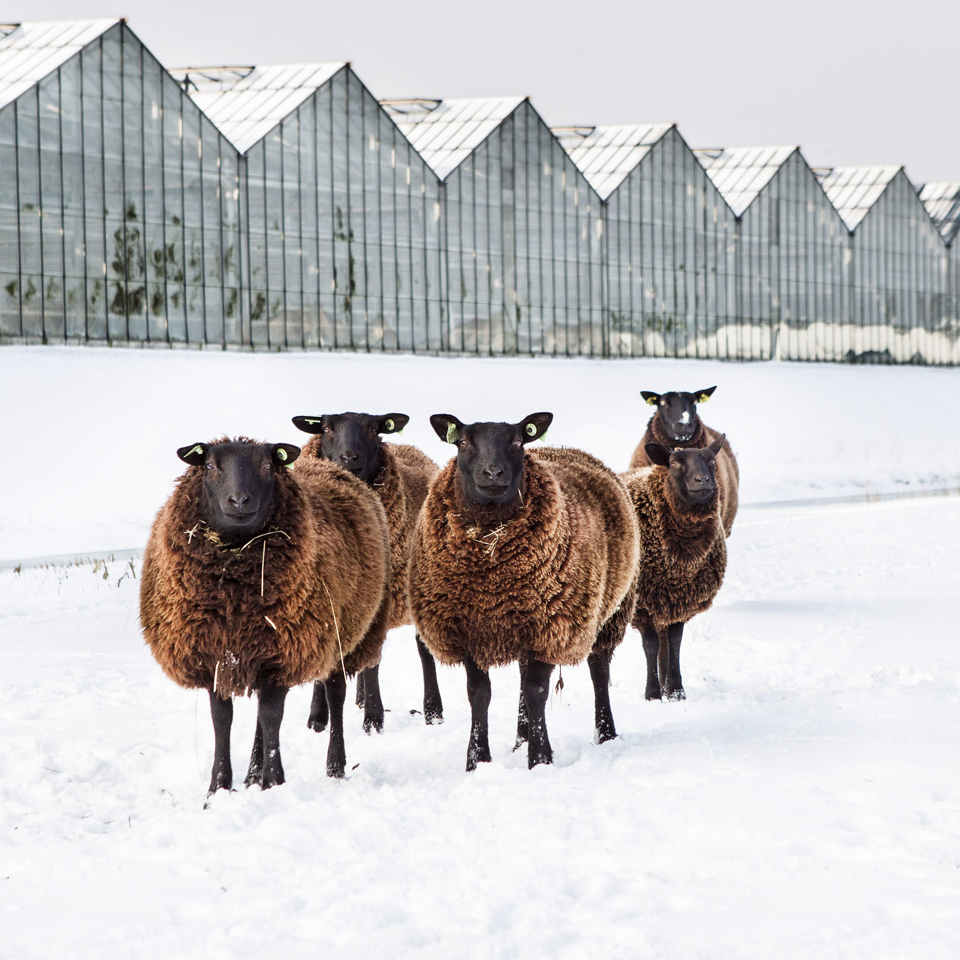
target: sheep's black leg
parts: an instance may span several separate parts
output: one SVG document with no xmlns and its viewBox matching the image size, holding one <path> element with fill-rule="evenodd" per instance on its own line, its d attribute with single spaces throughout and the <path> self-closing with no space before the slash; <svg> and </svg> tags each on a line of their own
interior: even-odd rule
<svg viewBox="0 0 960 960">
<path fill-rule="evenodd" d="M 363 708 L 365 705 L 365 683 L 364 672 L 362 671 L 356 675 L 356 682 L 355 705 L 359 708 Z"/>
<path fill-rule="evenodd" d="M 641 633 L 647 668 L 647 677 L 645 693 L 645 700 L 658 700 L 662 699 L 661 685 L 658 673 L 658 661 L 660 646 L 658 634 L 650 622 L 641 623 Z"/>
<path fill-rule="evenodd" d="M 363 670 L 359 676 L 363 678 L 364 703 L 364 712 L 363 729 L 368 735 L 374 730 L 378 733 L 382 733 L 384 724 L 384 711 L 379 684 L 379 664 Z"/>
<path fill-rule="evenodd" d="M 422 666 L 424 688 L 423 709 L 425 722 L 429 725 L 443 723 L 443 706 L 439 688 L 435 659 L 417 634 L 416 643 Z"/>
<path fill-rule="evenodd" d="M 471 731 L 468 747 L 466 768 L 468 772 L 476 769 L 479 762 L 491 762 L 488 733 L 488 711 L 491 698 L 491 685 L 488 673 L 480 668 L 471 658 L 465 658 L 464 663 L 466 669 L 468 698 L 471 706 Z"/>
<path fill-rule="evenodd" d="M 346 761 L 343 731 L 343 710 L 346 697 L 346 680 L 342 672 L 336 670 L 325 682 L 326 694 L 329 707 L 330 725 L 326 770 L 328 777 L 344 778 Z"/>
<path fill-rule="evenodd" d="M 667 641 L 668 651 L 664 687 L 668 699 L 675 700 L 685 700 L 685 693 L 683 688 L 680 667 L 680 649 L 684 625 L 681 621 L 670 625 L 667 632 Z"/>
<path fill-rule="evenodd" d="M 610 658 L 608 654 L 594 650 L 588 657 L 588 664 L 595 695 L 595 734 L 597 743 L 603 743 L 616 737 L 616 731 L 609 696 L 610 672 Z"/>
<path fill-rule="evenodd" d="M 261 783 L 263 790 L 286 782 L 280 755 L 279 733 L 284 711 L 284 705 L 288 688 L 270 683 L 264 683 L 259 692 L 258 723 L 262 735 L 263 745 L 263 765 Z"/>
<path fill-rule="evenodd" d="M 307 727 L 317 732 L 325 731 L 328 721 L 328 708 L 324 686 L 323 682 L 317 681 L 314 685 Z"/>
<path fill-rule="evenodd" d="M 528 717 L 524 695 L 524 684 L 529 662 L 529 658 L 527 654 L 522 654 L 519 661 L 520 677 L 520 684 L 518 710 L 517 731 L 514 750 L 519 749 L 522 744 L 527 742 L 529 729 Z"/>
<path fill-rule="evenodd" d="M 554 665 L 540 661 L 530 656 L 523 684 L 523 693 L 527 711 L 528 723 L 528 767 L 532 769 L 535 765 L 552 763 L 552 752 L 547 732 L 545 717 L 545 707 L 549 691 L 550 678 Z"/>
<path fill-rule="evenodd" d="M 263 738 L 259 715 L 255 727 L 255 735 L 248 770 L 244 782 L 245 786 L 249 787 L 254 784 L 262 784 L 263 760 Z"/>
<path fill-rule="evenodd" d="M 220 789 L 230 790 L 232 786 L 232 768 L 230 752 L 230 739 L 233 714 L 233 703 L 231 698 L 223 699 L 212 689 L 208 689 L 215 740 L 214 759 L 208 797 Z"/>
</svg>

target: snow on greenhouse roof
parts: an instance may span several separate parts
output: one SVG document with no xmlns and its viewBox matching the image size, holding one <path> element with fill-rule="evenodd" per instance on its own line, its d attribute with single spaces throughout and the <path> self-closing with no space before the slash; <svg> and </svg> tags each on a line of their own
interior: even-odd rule
<svg viewBox="0 0 960 960">
<path fill-rule="evenodd" d="M 314 92 L 348 64 L 344 62 L 310 62 L 238 67 L 177 68 L 170 71 L 197 104 L 241 153 L 245 152 L 298 107 Z"/>
<path fill-rule="evenodd" d="M 647 123 L 643 124 L 622 124 L 591 127 L 556 127 L 551 129 L 569 154 L 571 158 L 604 201 L 637 166 L 650 150 L 674 125 L 666 123 Z"/>
<path fill-rule="evenodd" d="M 478 147 L 527 97 L 506 97 L 393 100 L 381 100 L 381 104 L 414 147 L 440 178 L 444 179 Z"/>
<path fill-rule="evenodd" d="M 850 230 L 856 227 L 873 206 L 902 167 L 893 165 L 873 165 L 871 166 L 858 166 L 838 167 L 823 171 L 816 171 L 830 200 Z"/>
<path fill-rule="evenodd" d="M 80 50 L 122 20 L 118 18 L 98 18 L 23 22 L 19 24 L 0 24 L 0 106 L 9 103 L 59 67 Z"/>
<path fill-rule="evenodd" d="M 799 148 L 793 144 L 784 146 L 695 149 L 695 153 L 711 179 L 737 217 L 741 216 L 761 191 L 766 186 L 787 160 Z"/>
<path fill-rule="evenodd" d="M 960 227 L 960 181 L 926 183 L 920 188 L 919 196 L 946 241 L 950 244 Z"/>
</svg>

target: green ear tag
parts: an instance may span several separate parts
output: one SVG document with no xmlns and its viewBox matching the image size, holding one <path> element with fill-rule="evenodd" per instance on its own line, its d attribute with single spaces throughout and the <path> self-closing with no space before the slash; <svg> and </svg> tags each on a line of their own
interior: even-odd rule
<svg viewBox="0 0 960 960">
<path fill-rule="evenodd" d="M 277 454 L 280 460 L 285 462 L 288 457 L 286 450 L 281 447 L 277 449 Z"/>
<path fill-rule="evenodd" d="M 189 451 L 189 455 L 195 454 L 202 455 L 204 451 L 202 445 L 198 444 L 193 448 Z"/>
<path fill-rule="evenodd" d="M 459 438 L 459 431 L 455 424 L 449 423 L 447 428 L 446 437 L 446 442 L 451 444 L 456 443 Z"/>
<path fill-rule="evenodd" d="M 321 424 L 323 419 L 317 419 L 303 418 L 305 423 L 310 425 Z"/>
<path fill-rule="evenodd" d="M 539 438 L 539 442 L 543 443 L 544 441 L 548 431 L 545 430 L 543 433 Z"/>
<path fill-rule="evenodd" d="M 385 422 L 385 427 L 387 431 L 393 431 L 395 426 L 394 420 L 388 418 Z"/>
<path fill-rule="evenodd" d="M 537 428 L 535 424 L 531 423 L 527 423 L 525 427 L 525 431 L 528 436 L 532 437 L 536 436 L 537 432 Z"/>
</svg>

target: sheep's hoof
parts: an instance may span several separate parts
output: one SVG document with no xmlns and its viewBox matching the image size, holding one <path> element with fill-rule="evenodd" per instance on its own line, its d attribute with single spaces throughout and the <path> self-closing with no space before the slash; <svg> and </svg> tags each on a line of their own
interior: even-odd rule
<svg viewBox="0 0 960 960">
<path fill-rule="evenodd" d="M 654 700 L 662 700 L 662 696 L 661 692 L 659 688 L 647 688 L 645 695 L 645 699 L 649 701 Z"/>
<path fill-rule="evenodd" d="M 343 779 L 345 775 L 345 764 L 332 763 L 328 762 L 326 769 L 326 776 L 337 779 Z"/>
<path fill-rule="evenodd" d="M 376 718 L 364 718 L 363 725 L 364 732 L 370 735 L 374 732 L 381 734 L 383 733 L 384 723 L 383 717 Z"/>
<path fill-rule="evenodd" d="M 536 766 L 541 765 L 548 765 L 552 764 L 552 751 L 548 749 L 543 752 L 532 752 L 528 753 L 528 769 L 532 769 Z"/>
<path fill-rule="evenodd" d="M 615 729 L 610 727 L 606 727 L 603 729 L 597 728 L 595 732 L 595 742 L 599 745 L 610 741 L 617 738 L 617 735 Z"/>
<path fill-rule="evenodd" d="M 315 718 L 311 716 L 308 720 L 307 724 L 308 728 L 318 733 L 323 732 L 327 726 L 327 720 L 323 719 Z"/>
<path fill-rule="evenodd" d="M 678 689 L 672 690 L 667 693 L 667 699 L 671 701 L 680 701 L 686 699 L 686 694 L 682 687 Z"/>
<path fill-rule="evenodd" d="M 214 797 L 219 790 L 222 789 L 229 793 L 237 792 L 231 787 L 221 787 L 217 789 L 209 790 L 203 804 L 203 809 L 206 810 L 210 808 Z"/>
<path fill-rule="evenodd" d="M 423 713 L 426 725 L 433 725 L 443 723 L 442 704 L 438 703 L 425 701 Z"/>
<path fill-rule="evenodd" d="M 478 749 L 471 748 L 468 752 L 466 767 L 467 772 L 475 771 L 479 763 L 487 763 L 491 762 L 491 756 L 488 749 L 485 751 Z"/>
<path fill-rule="evenodd" d="M 244 786 L 248 788 L 255 785 L 262 785 L 262 770 L 258 768 L 256 769 L 251 768 L 248 772 L 244 780 Z"/>
</svg>

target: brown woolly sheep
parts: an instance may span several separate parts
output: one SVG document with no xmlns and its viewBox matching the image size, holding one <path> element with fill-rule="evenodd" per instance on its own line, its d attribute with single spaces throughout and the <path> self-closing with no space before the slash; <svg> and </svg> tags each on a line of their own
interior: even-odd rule
<svg viewBox="0 0 960 960">
<path fill-rule="evenodd" d="M 632 622 L 642 635 L 647 664 L 646 699 L 660 699 L 664 691 L 669 699 L 684 699 L 679 657 L 684 623 L 710 607 L 723 581 L 727 557 L 724 532 L 719 513 L 719 487 L 716 480 L 718 456 L 725 439 L 722 434 L 705 448 L 671 450 L 659 443 L 648 443 L 646 451 L 654 465 L 629 471 L 621 475 L 634 504 L 639 525 L 640 555 L 636 608 Z"/>
<path fill-rule="evenodd" d="M 264 788 L 285 782 L 278 737 L 286 692 L 293 685 L 324 679 L 332 715 L 327 761 L 328 776 L 343 777 L 345 762 L 342 723 L 346 676 L 378 661 L 389 616 L 389 543 L 385 516 L 379 499 L 352 475 L 325 461 L 314 461 L 295 476 L 288 468 L 301 452 L 297 446 L 224 439 L 181 448 L 177 453 L 189 466 L 154 522 L 144 556 L 139 598 L 143 634 L 162 670 L 181 686 L 208 690 L 215 733 L 215 754 L 209 793 L 232 787 L 230 740 L 234 695 L 259 692 L 258 725 L 245 784 L 259 783 Z"/>
<path fill-rule="evenodd" d="M 644 435 L 634 452 L 630 464 L 631 469 L 648 466 L 652 463 L 646 452 L 646 444 L 655 442 L 672 449 L 685 448 L 703 448 L 720 436 L 719 432 L 707 426 L 697 414 L 696 404 L 707 402 L 716 389 L 715 385 L 707 389 L 693 392 L 671 392 L 660 394 L 641 390 L 641 395 L 648 404 L 656 407 L 656 411 L 649 421 Z M 739 475 L 738 464 L 728 441 L 717 457 L 716 477 L 720 488 L 721 516 L 726 536 L 730 536 L 738 507 L 738 493 Z"/>
<path fill-rule="evenodd" d="M 410 420 L 406 414 L 394 413 L 377 416 L 347 411 L 342 414 L 292 418 L 297 429 L 314 435 L 305 445 L 295 468 L 295 473 L 310 459 L 325 458 L 348 470 L 372 488 L 383 504 L 390 533 L 392 569 L 390 585 L 392 614 L 388 627 L 392 629 L 411 623 L 407 593 L 407 570 L 414 526 L 431 481 L 438 471 L 438 465 L 413 445 L 383 443 L 379 435 L 400 433 Z M 357 677 L 357 703 L 365 706 L 364 730 L 383 730 L 384 712 L 380 694 L 377 664 L 366 669 Z M 435 661 L 418 635 L 416 642 L 421 661 L 424 683 L 423 714 L 427 724 L 442 723 L 442 701 L 438 684 Z M 322 684 L 315 685 L 308 726 L 317 731 L 323 730 L 327 721 L 327 707 Z"/>
<path fill-rule="evenodd" d="M 616 475 L 595 458 L 579 450 L 548 448 L 525 453 L 523 445 L 543 435 L 553 415 L 538 412 L 517 423 L 464 423 L 449 415 L 434 415 L 430 420 L 439 437 L 457 446 L 457 456 L 434 478 L 417 525 L 409 568 L 409 597 L 415 625 L 434 656 L 445 664 L 465 664 L 472 719 L 466 770 L 490 759 L 487 715 L 490 697 L 489 667 L 519 661 L 521 669 L 521 711 L 518 723 L 518 743 L 528 739 L 528 766 L 553 761 L 544 714 L 553 666 L 579 663 L 587 657 L 595 692 L 597 741 L 602 742 L 616 736 L 609 700 L 609 661 L 631 618 L 638 557 L 637 523 L 626 491 Z"/>
</svg>

